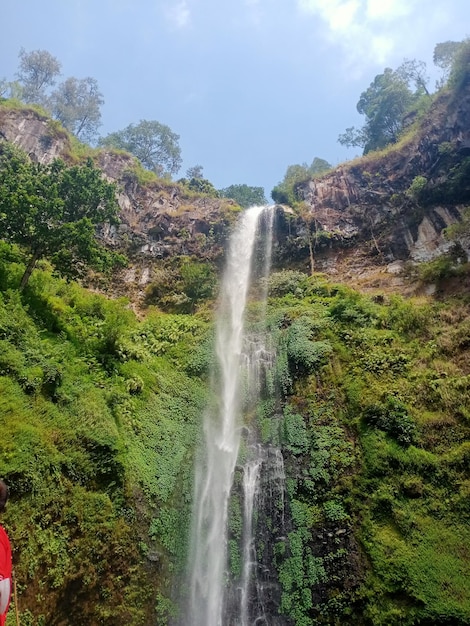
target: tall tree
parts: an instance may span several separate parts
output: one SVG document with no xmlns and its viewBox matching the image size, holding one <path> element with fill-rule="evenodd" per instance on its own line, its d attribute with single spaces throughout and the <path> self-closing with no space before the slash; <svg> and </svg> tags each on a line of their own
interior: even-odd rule
<svg viewBox="0 0 470 626">
<path fill-rule="evenodd" d="M 234 184 L 219 191 L 220 195 L 226 198 L 230 198 L 234 200 L 242 207 L 247 208 L 251 206 L 258 206 L 266 204 L 266 200 L 263 187 L 249 186 L 245 184 Z"/>
<path fill-rule="evenodd" d="M 95 228 L 98 223 L 117 221 L 118 204 L 115 198 L 115 186 L 105 181 L 90 159 L 83 165 L 67 167 L 63 161 L 55 160 L 49 166 L 31 162 L 25 154 L 9 143 L 3 141 L 0 145 L 0 175 L 2 182 L 0 189 L 0 231 L 2 238 L 26 246 L 31 255 L 20 285 L 21 290 L 25 287 L 38 260 L 42 258 L 48 258 L 64 276 L 80 275 L 86 265 L 100 268 L 111 260 L 96 238 Z"/>
<path fill-rule="evenodd" d="M 57 90 L 51 94 L 50 107 L 53 116 L 61 122 L 63 126 L 81 140 L 91 141 L 96 137 L 98 128 L 101 124 L 101 113 L 100 108 L 104 103 L 103 95 L 99 90 L 97 81 L 93 78 L 89 77 L 82 79 L 70 77 L 58 86 Z"/>
<path fill-rule="evenodd" d="M 37 103 L 45 106 L 47 102 L 47 90 L 55 84 L 56 78 L 60 75 L 61 65 L 57 59 L 46 50 L 37 50 L 27 53 L 23 47 L 19 54 L 20 63 L 17 75 L 18 80 L 22 88 L 22 100 L 27 103 Z"/>
<path fill-rule="evenodd" d="M 404 117 L 410 110 L 421 94 L 412 91 L 408 85 L 409 75 L 406 79 L 403 72 L 394 71 L 390 68 L 386 68 L 382 74 L 377 75 L 369 87 L 361 95 L 357 105 L 358 112 L 366 117 L 366 122 L 363 128 L 357 129 L 353 127 L 347 129 L 345 133 L 339 136 L 338 141 L 347 146 L 360 146 L 364 148 L 364 154 L 372 150 L 380 149 L 391 143 L 396 142 L 404 124 Z"/>
<path fill-rule="evenodd" d="M 429 80 L 427 73 L 426 63 L 415 59 L 405 59 L 401 65 L 396 70 L 397 75 L 404 79 L 408 84 L 411 83 L 415 86 L 417 96 L 424 94 L 430 98 L 430 94 L 427 87 Z"/>
<path fill-rule="evenodd" d="M 433 54 L 433 61 L 435 65 L 443 70 L 442 82 L 445 82 L 449 76 L 453 63 L 457 55 L 466 43 L 465 41 L 459 42 L 451 41 L 447 41 L 436 44 Z"/>
<path fill-rule="evenodd" d="M 188 168 L 186 172 L 186 178 L 189 179 L 202 179 L 203 177 L 203 166 L 202 166 L 198 164 Z"/>
<path fill-rule="evenodd" d="M 126 150 L 136 156 L 146 168 L 154 171 L 159 175 L 164 175 L 165 173 L 174 174 L 180 169 L 182 161 L 180 148 L 178 142 L 180 137 L 167 126 L 156 121 L 142 120 L 137 125 L 131 124 L 124 129 L 110 134 L 98 141 L 101 146 Z"/>
</svg>

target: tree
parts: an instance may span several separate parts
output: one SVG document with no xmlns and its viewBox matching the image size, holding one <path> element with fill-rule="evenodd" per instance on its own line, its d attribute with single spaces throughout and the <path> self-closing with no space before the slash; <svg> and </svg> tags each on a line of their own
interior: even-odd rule
<svg viewBox="0 0 470 626">
<path fill-rule="evenodd" d="M 430 81 L 427 72 L 426 64 L 422 61 L 414 59 L 405 59 L 401 65 L 396 70 L 397 75 L 399 76 L 409 84 L 411 82 L 415 87 L 417 96 L 424 94 L 429 97 L 431 97 L 426 84 Z"/>
<path fill-rule="evenodd" d="M 288 166 L 286 172 L 282 181 L 272 190 L 271 195 L 274 201 L 281 204 L 287 204 L 291 205 L 298 201 L 296 193 L 296 186 L 300 183 L 319 176 L 323 174 L 332 168 L 331 164 L 319 157 L 315 157 L 309 167 L 306 162 L 300 165 L 296 164 Z"/>
<path fill-rule="evenodd" d="M 433 61 L 435 65 L 443 70 L 442 82 L 445 82 L 449 76 L 452 66 L 457 55 L 465 44 L 465 41 L 461 42 L 448 41 L 436 44 L 433 54 Z"/>
<path fill-rule="evenodd" d="M 17 77 L 22 88 L 22 100 L 27 103 L 37 103 L 45 106 L 47 102 L 47 89 L 55 84 L 56 77 L 60 75 L 61 63 L 46 50 L 37 50 L 27 53 L 22 47 L 19 54 L 20 63 Z"/>
<path fill-rule="evenodd" d="M 235 184 L 223 189 L 219 190 L 220 195 L 223 197 L 233 199 L 242 207 L 247 208 L 251 206 L 260 206 L 266 204 L 266 200 L 263 187 L 249 186 L 245 184 Z"/>
<path fill-rule="evenodd" d="M 62 275 L 79 276 L 87 265 L 100 269 L 111 262 L 111 257 L 97 241 L 95 230 L 97 224 L 117 221 L 118 206 L 115 196 L 115 186 L 103 179 L 99 170 L 95 168 L 90 158 L 84 165 L 68 167 L 59 158 L 48 165 L 31 162 L 25 154 L 8 142 L 1 142 L 0 147 L 0 175 L 2 182 L 0 189 L 0 230 L 2 238 L 26 247 L 31 255 L 20 285 L 21 290 L 25 287 L 38 260 L 42 258 L 48 258 Z"/>
<path fill-rule="evenodd" d="M 65 128 L 82 140 L 90 141 L 94 139 L 101 124 L 101 113 L 100 108 L 104 103 L 103 95 L 99 90 L 97 81 L 93 78 L 78 79 L 71 77 L 59 85 L 56 91 L 52 93 L 50 100 L 50 108 L 53 116 L 62 123 Z"/>
<path fill-rule="evenodd" d="M 313 176 L 319 176 L 332 169 L 332 165 L 324 159 L 315 156 L 312 162 L 308 169 L 309 173 Z"/>
<path fill-rule="evenodd" d="M 396 142 L 400 133 L 403 128 L 405 115 L 409 112 L 421 94 L 412 92 L 408 84 L 409 77 L 404 77 L 405 71 L 394 71 L 390 68 L 386 68 L 382 74 L 377 75 L 367 90 L 362 93 L 357 104 L 357 111 L 366 117 L 366 123 L 362 129 L 357 129 L 353 127 L 348 128 L 344 134 L 339 136 L 338 141 L 347 146 L 360 146 L 364 148 L 364 154 L 372 150 L 380 149 L 391 143 Z"/>
<path fill-rule="evenodd" d="M 189 179 L 202 179 L 203 177 L 203 166 L 199 165 L 194 165 L 196 166 L 189 167 L 186 172 L 186 178 Z"/>
<path fill-rule="evenodd" d="M 136 156 L 147 169 L 155 171 L 158 175 L 162 175 L 166 172 L 174 174 L 179 170 L 182 162 L 180 148 L 178 144 L 179 136 L 173 132 L 168 126 L 162 124 L 157 121 L 142 120 L 136 125 L 131 124 L 124 129 L 110 134 L 100 140 L 99 144 L 105 147 L 125 150 Z"/>
</svg>

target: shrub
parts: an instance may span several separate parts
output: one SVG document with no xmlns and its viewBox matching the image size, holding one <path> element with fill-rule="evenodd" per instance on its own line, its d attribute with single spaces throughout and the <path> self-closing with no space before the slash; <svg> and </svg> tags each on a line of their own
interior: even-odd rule
<svg viewBox="0 0 470 626">
<path fill-rule="evenodd" d="M 416 426 L 403 403 L 396 398 L 391 396 L 387 396 L 384 402 L 371 405 L 364 410 L 364 420 L 370 426 L 374 426 L 385 432 L 392 437 L 399 443 L 404 446 L 408 446 L 412 444 L 416 437 Z"/>
<path fill-rule="evenodd" d="M 303 417 L 299 414 L 294 412 L 290 406 L 286 406 L 284 410 L 284 416 L 282 424 L 282 439 L 285 447 L 294 454 L 300 454 L 308 449 L 309 443 L 306 426 Z"/>
<path fill-rule="evenodd" d="M 405 192 L 407 197 L 416 202 L 420 201 L 423 197 L 425 189 L 427 185 L 427 179 L 423 176 L 416 176 L 413 180 L 406 192 Z"/>
<path fill-rule="evenodd" d="M 271 297 L 280 297 L 288 294 L 292 294 L 300 298 L 304 296 L 306 293 L 308 285 L 308 276 L 302 272 L 291 270 L 283 270 L 283 271 L 272 273 L 269 278 L 268 283 L 268 292 Z"/>
<path fill-rule="evenodd" d="M 332 347 L 328 341 L 310 341 L 311 330 L 309 321 L 304 318 L 300 318 L 293 323 L 288 332 L 287 351 L 287 356 L 290 364 L 298 373 L 312 373 L 325 363 L 332 351 Z"/>
</svg>

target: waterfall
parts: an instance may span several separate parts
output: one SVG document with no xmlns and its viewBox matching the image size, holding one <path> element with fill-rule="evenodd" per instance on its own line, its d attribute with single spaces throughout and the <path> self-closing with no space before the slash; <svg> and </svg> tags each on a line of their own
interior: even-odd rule
<svg viewBox="0 0 470 626">
<path fill-rule="evenodd" d="M 254 547 L 253 528 L 253 511 L 255 499 L 258 490 L 260 469 L 262 461 L 259 454 L 256 454 L 254 460 L 247 462 L 244 467 L 243 492 L 244 490 L 244 509 L 243 548 L 242 552 L 243 558 L 243 565 L 240 594 L 240 620 L 241 626 L 249 626 L 249 598 L 252 570 L 256 563 L 256 555 Z"/>
<path fill-rule="evenodd" d="M 257 273 L 267 277 L 270 266 L 273 210 L 267 207 L 254 207 L 245 211 L 231 237 L 226 268 L 222 283 L 216 329 L 216 346 L 217 366 L 213 373 L 214 407 L 209 408 L 204 417 L 204 442 L 196 464 L 189 583 L 189 603 L 185 622 L 186 626 L 220 626 L 230 624 L 249 625 L 249 610 L 250 594 L 253 590 L 252 577 L 256 559 L 252 528 L 253 510 L 258 492 L 264 452 L 260 446 L 251 444 L 243 467 L 243 533 L 241 550 L 242 566 L 237 588 L 236 615 L 232 615 L 234 609 L 230 607 L 230 617 L 224 614 L 228 609 L 226 595 L 229 577 L 227 569 L 228 511 L 242 435 L 250 432 L 249 426 L 243 423 L 242 411 L 256 402 L 264 371 L 272 361 L 272 356 L 261 337 L 245 337 L 244 318 L 256 248 L 256 239 L 262 216 L 266 216 L 263 259 Z M 267 287 L 256 290 L 259 299 L 266 301 Z M 265 306 L 262 302 L 261 309 L 264 316 Z"/>
</svg>

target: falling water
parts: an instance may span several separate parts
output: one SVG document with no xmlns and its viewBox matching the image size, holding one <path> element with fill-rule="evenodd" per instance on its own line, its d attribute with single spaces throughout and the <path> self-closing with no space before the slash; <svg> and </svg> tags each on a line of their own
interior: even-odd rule
<svg viewBox="0 0 470 626">
<path fill-rule="evenodd" d="M 240 620 L 241 626 L 249 626 L 248 616 L 249 618 L 249 597 L 251 578 L 253 568 L 256 563 L 253 533 L 252 529 L 253 523 L 253 509 L 259 481 L 259 476 L 262 460 L 259 454 L 256 454 L 254 459 L 246 463 L 244 467 L 243 487 L 244 497 L 244 510 L 243 549 L 242 553 L 243 557 L 243 567 L 240 594 Z"/>
<path fill-rule="evenodd" d="M 228 508 L 243 427 L 241 416 L 242 408 L 241 395 L 244 363 L 248 360 L 244 349 L 244 315 L 250 283 L 251 269 L 260 217 L 265 212 L 270 215 L 266 230 L 266 247 L 263 272 L 269 271 L 271 242 L 272 211 L 264 207 L 254 207 L 244 212 L 237 228 L 231 238 L 226 269 L 222 285 L 217 323 L 216 350 L 218 365 L 214 374 L 215 407 L 207 411 L 204 421 L 204 447 L 196 469 L 191 554 L 190 596 L 186 624 L 193 626 L 220 626 L 229 622 L 224 618 L 226 568 L 227 564 Z M 251 525 L 253 514 L 253 506 L 261 461 L 255 457 L 244 469 L 245 481 L 245 493 L 243 565 L 238 623 L 248 625 L 248 598 L 253 548 Z M 252 344 L 261 354 L 266 353 L 265 347 L 258 342 Z M 247 378 L 252 380 L 258 377 L 248 374 Z M 259 359 L 255 359 L 255 367 L 259 367 Z"/>
</svg>

